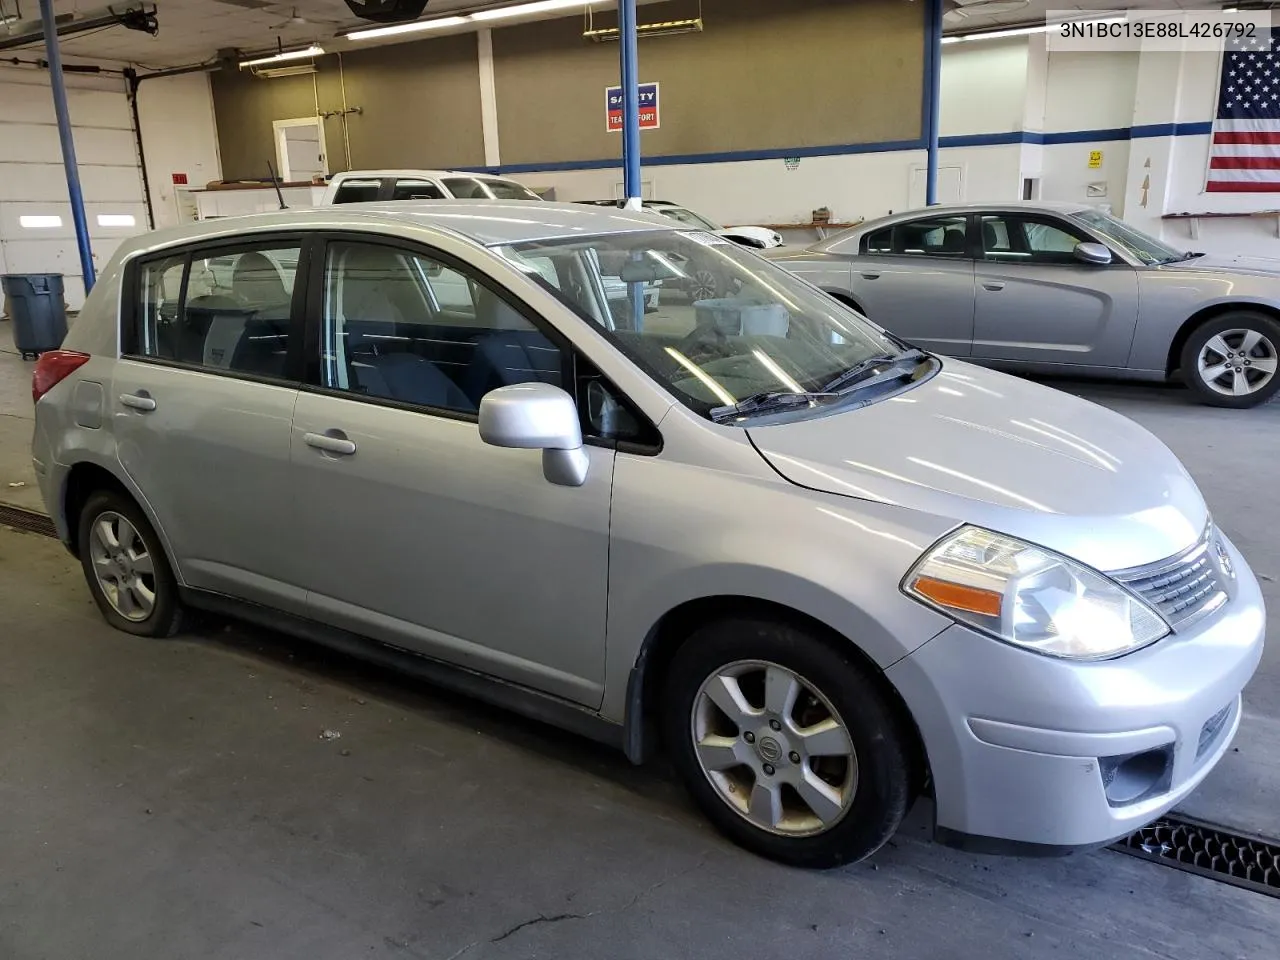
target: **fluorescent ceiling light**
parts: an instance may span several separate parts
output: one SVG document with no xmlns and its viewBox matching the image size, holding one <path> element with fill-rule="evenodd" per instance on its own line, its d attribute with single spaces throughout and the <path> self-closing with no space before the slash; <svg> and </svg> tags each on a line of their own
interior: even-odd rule
<svg viewBox="0 0 1280 960">
<path fill-rule="evenodd" d="M 467 19 L 478 21 L 498 19 L 516 16 L 528 15 L 551 11 L 576 7 L 581 8 L 587 5 L 585 0 L 533 0 L 533 2 L 517 4 L 510 6 L 486 9 L 474 12 Z"/>
<path fill-rule="evenodd" d="M 248 60 L 241 61 L 239 65 L 241 68 L 292 60 L 308 58 L 322 55 L 325 51 L 321 46 L 314 44 L 304 49 L 284 52 Z"/>
<path fill-rule="evenodd" d="M 464 25 L 469 22 L 469 18 L 462 16 L 448 16 L 436 19 L 397 24 L 389 26 L 360 30 L 345 34 L 345 38 L 351 40 L 371 39 L 407 33 L 432 30 Z"/>
<path fill-rule="evenodd" d="M 943 37 L 941 42 L 945 44 L 970 41 L 1004 38 L 1045 33 L 1061 28 L 1063 22 L 1072 22 L 1106 24 L 1126 22 L 1128 18 L 1124 15 L 1093 19 L 1083 18 L 1079 20 L 1061 21 L 1034 26 L 948 35 Z"/>
<path fill-rule="evenodd" d="M 99 214 L 96 218 L 98 225 L 104 227 L 134 227 L 136 224 L 136 218 L 131 214 Z"/>
<path fill-rule="evenodd" d="M 19 225 L 24 228 L 60 228 L 62 225 L 62 218 L 57 215 L 21 215 L 19 218 Z"/>
</svg>

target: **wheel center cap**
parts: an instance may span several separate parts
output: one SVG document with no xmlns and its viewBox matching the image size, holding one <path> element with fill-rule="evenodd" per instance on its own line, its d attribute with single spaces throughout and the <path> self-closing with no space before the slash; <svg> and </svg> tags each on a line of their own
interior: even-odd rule
<svg viewBox="0 0 1280 960">
<path fill-rule="evenodd" d="M 773 764 L 777 763 L 783 756 L 784 752 L 782 747 L 777 740 L 770 736 L 763 736 L 757 741 L 756 750 L 763 761 Z"/>
</svg>

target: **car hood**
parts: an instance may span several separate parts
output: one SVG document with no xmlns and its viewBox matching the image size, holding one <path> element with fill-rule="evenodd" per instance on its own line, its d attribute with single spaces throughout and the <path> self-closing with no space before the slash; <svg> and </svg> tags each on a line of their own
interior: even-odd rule
<svg viewBox="0 0 1280 960">
<path fill-rule="evenodd" d="M 1160 561 L 1188 547 L 1202 534 L 1208 519 L 1207 508 L 1193 480 L 1167 447 L 1138 424 L 1088 401 L 1020 379 L 947 359 L 938 375 L 901 394 L 864 407 L 802 421 L 747 428 L 752 443 L 780 474 L 798 485 L 840 495 L 880 501 L 1003 532 L 1063 553 L 1101 570 L 1118 570 Z"/>
<path fill-rule="evenodd" d="M 730 228 L 723 228 L 717 231 L 720 236 L 727 237 L 739 236 L 754 240 L 762 244 L 764 249 L 775 249 L 781 246 L 783 242 L 782 237 L 775 231 L 766 227 L 754 226 L 737 226 Z"/>
<path fill-rule="evenodd" d="M 1187 261 L 1181 261 L 1161 267 L 1161 270 L 1224 273 L 1231 273 L 1252 276 L 1280 277 L 1280 259 L 1243 255 L 1229 255 L 1207 254 Z"/>
</svg>

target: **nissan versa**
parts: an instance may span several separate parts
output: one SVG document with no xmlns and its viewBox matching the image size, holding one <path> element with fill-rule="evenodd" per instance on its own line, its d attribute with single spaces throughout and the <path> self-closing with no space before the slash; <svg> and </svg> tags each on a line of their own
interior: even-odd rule
<svg viewBox="0 0 1280 960">
<path fill-rule="evenodd" d="M 651 214 L 550 203 L 436 201 L 290 211 L 186 226 L 125 241 L 93 291 L 61 351 L 43 356 L 36 370 L 35 470 L 59 534 L 80 559 L 95 601 L 110 624 L 136 635 L 170 636 L 189 607 L 225 612 L 376 657 L 619 746 L 636 762 L 663 745 L 699 806 L 721 831 L 751 850 L 795 865 L 830 866 L 868 856 L 889 838 L 918 794 L 934 796 L 938 839 L 979 849 L 1045 852 L 1103 844 L 1157 817 L 1195 789 L 1229 747 L 1263 643 L 1264 605 L 1250 567 L 1212 521 L 1197 487 L 1167 447 L 1127 419 L 1054 390 L 912 348 L 805 282 L 722 238 Z M 709 268 L 730 279 L 730 296 L 644 311 L 644 290 Z M 606 287 L 627 284 L 631 310 L 611 307 Z"/>
</svg>

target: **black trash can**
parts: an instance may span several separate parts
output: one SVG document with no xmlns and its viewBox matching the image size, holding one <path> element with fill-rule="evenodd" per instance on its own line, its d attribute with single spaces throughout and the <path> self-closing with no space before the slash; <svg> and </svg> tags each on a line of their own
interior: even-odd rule
<svg viewBox="0 0 1280 960">
<path fill-rule="evenodd" d="M 41 353 L 59 348 L 67 332 L 63 278 L 62 274 L 11 274 L 0 276 L 0 284 L 7 299 L 13 326 L 13 338 L 15 346 L 24 359 L 35 359 Z"/>
</svg>

